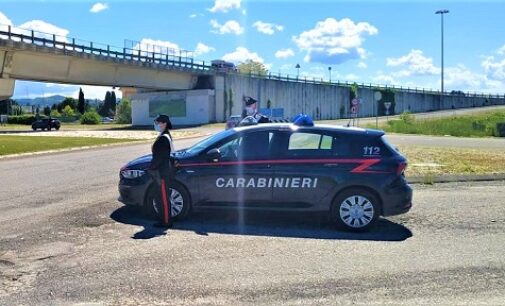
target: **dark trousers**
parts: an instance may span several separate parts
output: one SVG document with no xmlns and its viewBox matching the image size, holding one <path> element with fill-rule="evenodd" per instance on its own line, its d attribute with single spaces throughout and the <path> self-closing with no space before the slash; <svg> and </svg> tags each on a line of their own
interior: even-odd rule
<svg viewBox="0 0 505 306">
<path fill-rule="evenodd" d="M 159 183 L 160 189 L 160 200 L 162 205 L 161 206 L 161 221 L 165 224 L 170 224 L 172 220 L 171 213 L 171 206 L 168 182 L 166 178 L 162 178 L 160 184 Z"/>
</svg>

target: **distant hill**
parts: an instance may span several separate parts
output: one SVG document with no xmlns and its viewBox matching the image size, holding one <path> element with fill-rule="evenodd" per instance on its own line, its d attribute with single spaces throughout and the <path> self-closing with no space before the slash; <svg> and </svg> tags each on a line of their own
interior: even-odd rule
<svg viewBox="0 0 505 306">
<path fill-rule="evenodd" d="M 46 105 L 50 105 L 57 104 L 61 102 L 65 99 L 65 96 L 57 95 L 53 95 L 55 96 L 43 97 L 39 97 L 31 99 L 26 98 L 22 98 L 14 99 L 18 104 L 23 105 L 42 105 L 40 106 Z"/>
</svg>

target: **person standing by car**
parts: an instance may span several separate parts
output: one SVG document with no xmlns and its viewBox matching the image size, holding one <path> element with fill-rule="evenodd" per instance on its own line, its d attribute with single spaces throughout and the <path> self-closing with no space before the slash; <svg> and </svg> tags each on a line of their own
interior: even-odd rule
<svg viewBox="0 0 505 306">
<path fill-rule="evenodd" d="M 157 203 L 161 203 L 161 212 L 160 216 L 161 222 L 154 226 L 170 228 L 173 223 L 171 215 L 171 205 L 168 185 L 173 178 L 174 166 L 170 157 L 170 153 L 174 151 L 174 148 L 171 135 L 169 131 L 172 127 L 171 121 L 167 115 L 159 115 L 154 122 L 154 129 L 160 133 L 156 139 L 152 146 L 152 160 L 149 172 L 159 187 L 159 195 Z"/>
</svg>

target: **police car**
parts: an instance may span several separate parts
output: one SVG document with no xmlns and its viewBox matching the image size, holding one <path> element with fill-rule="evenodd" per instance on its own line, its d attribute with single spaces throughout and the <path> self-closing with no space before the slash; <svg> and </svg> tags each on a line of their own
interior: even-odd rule
<svg viewBox="0 0 505 306">
<path fill-rule="evenodd" d="M 241 208 L 245 209 L 308 212 L 327 212 L 334 223 L 341 228 L 354 231 L 362 231 L 370 228 L 380 216 L 389 216 L 406 213 L 412 206 L 412 191 L 403 174 L 408 162 L 386 139 L 383 131 L 325 125 L 314 125 L 308 117 L 294 124 L 263 124 L 229 129 L 218 133 L 184 150 L 175 152 L 171 155 L 177 162 L 177 171 L 169 191 L 172 208 L 171 213 L 175 220 L 185 218 L 193 209 L 206 208 Z M 149 214 L 155 215 L 161 211 L 157 198 L 157 188 L 147 173 L 152 155 L 145 155 L 130 162 L 120 170 L 119 199 L 123 204 L 140 206 Z"/>
</svg>

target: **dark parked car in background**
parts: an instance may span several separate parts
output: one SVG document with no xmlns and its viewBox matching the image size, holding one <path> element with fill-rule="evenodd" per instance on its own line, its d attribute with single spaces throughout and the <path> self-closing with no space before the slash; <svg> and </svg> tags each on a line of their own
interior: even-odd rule
<svg viewBox="0 0 505 306">
<path fill-rule="evenodd" d="M 35 132 L 38 129 L 45 130 L 49 130 L 54 129 L 59 130 L 61 125 L 60 121 L 56 119 L 50 118 L 46 118 L 44 119 L 40 119 L 32 123 L 32 128 Z"/>
</svg>

